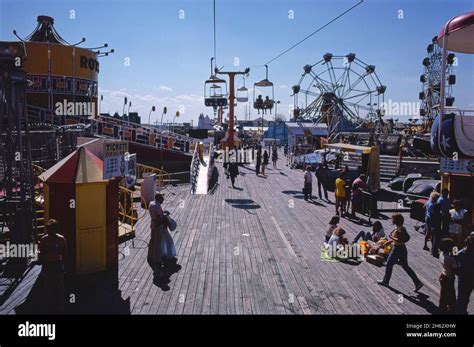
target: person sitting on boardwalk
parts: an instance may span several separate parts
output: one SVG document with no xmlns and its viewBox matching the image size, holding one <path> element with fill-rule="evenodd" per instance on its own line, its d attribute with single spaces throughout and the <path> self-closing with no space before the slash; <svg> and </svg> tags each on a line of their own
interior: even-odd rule
<svg viewBox="0 0 474 347">
<path fill-rule="evenodd" d="M 392 222 L 395 226 L 395 229 L 389 235 L 390 238 L 389 243 L 393 243 L 393 247 L 388 257 L 384 279 L 376 282 L 379 284 L 385 286 L 389 286 L 389 282 L 392 274 L 393 268 L 395 264 L 399 263 L 413 281 L 415 286 L 415 292 L 418 292 L 423 286 L 423 284 L 412 269 L 408 264 L 408 255 L 407 248 L 405 244 L 409 237 L 407 231 L 403 225 L 404 223 L 404 217 L 400 214 L 394 214 L 392 217 Z"/>
<path fill-rule="evenodd" d="M 442 272 L 439 278 L 441 288 L 440 290 L 439 307 L 441 314 L 449 314 L 454 313 L 456 301 L 456 296 L 454 283 L 455 281 L 455 275 L 457 271 L 457 262 L 452 254 L 454 246 L 453 240 L 449 238 L 445 238 L 440 241 L 439 249 L 441 250 L 440 260 L 443 266 Z"/>
<path fill-rule="evenodd" d="M 366 183 L 366 175 L 362 174 L 360 174 L 358 178 L 355 179 L 352 185 L 352 216 L 356 217 L 356 212 L 362 213 L 363 197 L 363 191 L 367 191 L 368 187 Z"/>
<path fill-rule="evenodd" d="M 156 193 L 154 201 L 150 202 L 149 206 L 150 222 L 150 229 L 151 233 L 150 240 L 148 246 L 148 252 L 147 259 L 148 263 L 153 270 L 155 276 L 160 276 L 163 265 L 162 258 L 162 248 L 163 232 L 167 221 L 161 206 L 164 200 L 163 194 Z"/>
<path fill-rule="evenodd" d="M 357 243 L 360 238 L 364 241 L 371 241 L 375 243 L 379 241 L 382 238 L 386 236 L 382 225 L 380 221 L 375 221 L 372 226 L 372 232 L 366 231 L 360 231 L 354 239 L 352 243 Z"/>
<path fill-rule="evenodd" d="M 312 179 L 311 166 L 307 165 L 309 166 L 306 166 L 306 171 L 304 175 L 304 189 L 303 187 L 304 193 L 304 199 L 305 201 L 312 200 Z"/>
<path fill-rule="evenodd" d="M 265 169 L 266 167 L 269 163 L 269 155 L 267 151 L 268 150 L 264 150 L 263 156 L 262 169 L 262 175 L 265 176 Z"/>
<path fill-rule="evenodd" d="M 330 221 L 326 229 L 325 236 L 325 242 L 327 243 L 333 234 L 335 229 L 338 227 L 338 223 L 340 222 L 340 217 L 338 216 L 333 216 Z"/>
<path fill-rule="evenodd" d="M 47 234 L 40 239 L 39 247 L 40 251 L 40 261 L 42 265 L 41 273 L 46 297 L 47 297 L 48 308 L 52 309 L 52 313 L 62 313 L 64 310 L 64 295 L 65 291 L 64 286 L 64 276 L 65 270 L 64 265 L 64 261 L 67 254 L 67 244 L 65 239 L 62 235 L 58 234 L 59 228 L 59 223 L 54 219 L 50 219 L 46 226 Z"/>
<path fill-rule="evenodd" d="M 334 231 L 332 236 L 330 238 L 327 243 L 328 245 L 328 247 L 334 247 L 336 246 L 348 244 L 348 242 L 344 235 L 346 234 L 345 230 L 340 227 L 337 227 Z"/>
<path fill-rule="evenodd" d="M 456 257 L 458 268 L 457 274 L 458 278 L 458 292 L 456 304 L 456 313 L 461 314 L 467 314 L 467 310 L 470 298 L 474 285 L 474 235 L 467 236 L 465 248 L 460 251 Z"/>
<path fill-rule="evenodd" d="M 336 211 L 336 215 L 339 215 L 339 210 L 341 216 L 343 215 L 345 211 L 344 209 L 345 205 L 346 191 L 346 185 L 345 176 L 342 172 L 339 177 L 339 178 L 336 179 L 335 184 L 335 193 L 336 201 L 335 205 Z"/>
</svg>

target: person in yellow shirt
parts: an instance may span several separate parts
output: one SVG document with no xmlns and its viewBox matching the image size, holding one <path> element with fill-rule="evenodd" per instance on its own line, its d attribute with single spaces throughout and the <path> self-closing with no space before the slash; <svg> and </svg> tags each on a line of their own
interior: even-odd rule
<svg viewBox="0 0 474 347">
<path fill-rule="evenodd" d="M 341 216 L 345 213 L 344 208 L 345 210 L 346 189 L 346 184 L 345 177 L 344 173 L 341 173 L 339 177 L 339 178 L 336 179 L 335 184 L 335 195 L 336 201 L 335 205 L 336 211 L 336 215 L 339 215 L 339 209 L 341 212 Z"/>
</svg>

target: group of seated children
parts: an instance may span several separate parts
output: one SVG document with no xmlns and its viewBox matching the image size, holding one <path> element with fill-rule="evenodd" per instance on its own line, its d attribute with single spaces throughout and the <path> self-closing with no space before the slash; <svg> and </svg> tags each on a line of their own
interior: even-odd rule
<svg viewBox="0 0 474 347">
<path fill-rule="evenodd" d="M 390 243 L 383 229 L 383 227 L 380 221 L 375 221 L 371 231 L 360 231 L 354 239 L 351 244 L 360 246 L 362 251 L 365 255 L 370 254 L 375 254 L 384 257 L 390 251 Z M 340 216 L 333 216 L 330 221 L 326 229 L 325 242 L 328 247 L 336 247 L 334 246 L 349 244 L 348 240 L 344 235 L 346 234 L 345 230 L 337 226 L 340 221 Z"/>
</svg>

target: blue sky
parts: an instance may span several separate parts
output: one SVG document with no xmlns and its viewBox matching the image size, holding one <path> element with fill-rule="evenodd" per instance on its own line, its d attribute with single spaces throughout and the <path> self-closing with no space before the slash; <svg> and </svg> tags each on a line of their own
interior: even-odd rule
<svg viewBox="0 0 474 347">
<path fill-rule="evenodd" d="M 101 59 L 99 86 L 104 97 L 101 112 L 121 111 L 124 95 L 132 101 L 132 111 L 138 111 L 146 119 L 152 104 L 159 109 L 166 105 L 172 115 L 181 106 L 184 121 L 196 120 L 199 113 L 212 114 L 212 110 L 203 106 L 203 82 L 210 75 L 209 60 L 213 53 L 212 26 L 212 0 L 173 1 L 169 0 L 104 0 L 100 1 L 12 0 L 0 0 L 0 40 L 15 40 L 11 30 L 16 29 L 20 36 L 26 36 L 35 28 L 37 15 L 54 16 L 56 29 L 69 42 L 76 43 L 84 36 L 88 39 L 83 47 L 94 47 L 106 42 L 116 50 L 114 54 Z M 426 46 L 439 31 L 443 24 L 452 17 L 473 10 L 473 0 L 365 0 L 363 4 L 270 65 L 269 78 L 275 83 L 275 99 L 280 100 L 279 113 L 289 114 L 291 88 L 299 79 L 304 65 L 316 63 L 326 51 L 340 56 L 353 52 L 363 61 L 376 66 L 376 71 L 383 84 L 387 86 L 385 101 L 389 99 L 395 102 L 417 102 L 420 89 L 419 76 L 422 71 L 421 61 L 426 55 Z M 272 0 L 217 0 L 217 64 L 227 69 L 234 69 L 234 58 L 239 57 L 240 69 L 263 64 L 357 2 L 357 0 Z M 453 92 L 458 107 L 474 109 L 474 56 L 458 55 L 457 83 Z M 247 81 L 247 88 L 264 77 L 264 68 L 253 68 Z M 238 105 L 236 115 L 243 119 L 244 106 Z M 152 121 L 162 114 L 157 111 L 152 117 Z M 130 66 L 125 66 L 125 58 L 130 58 Z M 294 18 L 289 19 L 289 11 L 294 11 Z M 403 10 L 403 19 L 399 19 L 399 10 Z M 75 15 L 74 19 L 69 18 L 72 9 Z"/>
</svg>

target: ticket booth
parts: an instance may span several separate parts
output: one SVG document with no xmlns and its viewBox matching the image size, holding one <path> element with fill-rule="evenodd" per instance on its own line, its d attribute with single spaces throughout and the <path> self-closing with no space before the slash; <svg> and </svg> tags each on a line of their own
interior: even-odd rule
<svg viewBox="0 0 474 347">
<path fill-rule="evenodd" d="M 441 166 L 440 164 L 441 178 L 441 189 L 449 189 L 450 199 L 453 200 L 461 200 L 463 206 L 468 212 L 468 219 L 471 225 L 474 225 L 474 215 L 473 211 L 474 207 L 474 160 L 460 159 L 456 161 L 444 158 L 440 158 Z"/>
<path fill-rule="evenodd" d="M 332 143 L 330 144 L 323 144 L 322 147 L 327 150 L 342 154 L 342 155 L 347 157 L 354 156 L 360 157 L 360 164 L 362 171 L 368 178 L 368 184 L 372 191 L 378 191 L 380 188 L 380 151 L 378 147 L 367 147 L 349 144 L 339 143 Z"/>
<path fill-rule="evenodd" d="M 68 254 L 65 260 L 66 272 L 81 274 L 101 271 L 118 264 L 118 199 L 119 179 L 103 180 L 103 162 L 83 146 L 75 151 L 42 174 L 39 179 L 43 180 L 45 200 L 45 222 L 51 218 L 56 219 L 59 223 L 59 231 L 66 239 L 68 247 Z"/>
</svg>

